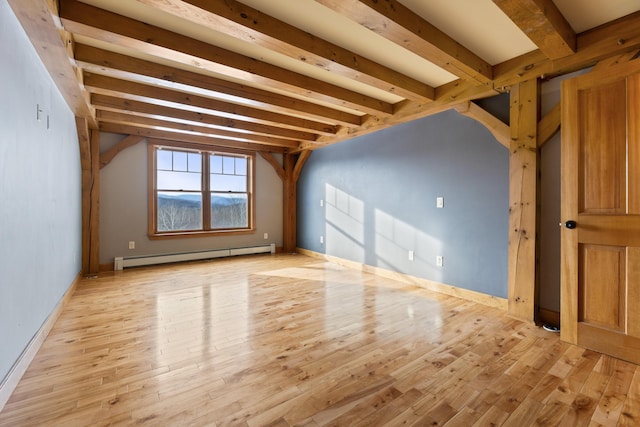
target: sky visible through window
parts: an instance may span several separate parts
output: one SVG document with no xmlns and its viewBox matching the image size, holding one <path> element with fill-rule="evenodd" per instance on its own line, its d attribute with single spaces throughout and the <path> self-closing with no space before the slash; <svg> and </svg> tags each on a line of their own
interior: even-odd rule
<svg viewBox="0 0 640 427">
<path fill-rule="evenodd" d="M 158 147 L 156 151 L 156 175 L 157 231 L 191 230 L 235 228 L 248 228 L 248 185 L 249 163 L 246 157 L 233 155 L 172 150 Z M 203 227 L 203 203 L 210 199 L 210 225 Z M 209 175 L 207 180 L 203 182 L 203 172 Z"/>
</svg>

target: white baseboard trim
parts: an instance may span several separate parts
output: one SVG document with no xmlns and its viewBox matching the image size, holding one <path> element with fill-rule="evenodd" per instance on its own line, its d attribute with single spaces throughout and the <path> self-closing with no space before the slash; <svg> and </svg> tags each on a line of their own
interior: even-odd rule
<svg viewBox="0 0 640 427">
<path fill-rule="evenodd" d="M 369 273 L 426 289 L 443 294 L 478 303 L 505 311 L 506 312 L 508 308 L 508 299 L 497 297 L 475 291 L 465 289 L 409 275 L 396 272 L 378 267 L 371 266 L 337 257 L 316 252 L 301 248 L 297 248 L 297 252 L 314 258 L 321 259 L 349 268 Z"/>
<path fill-rule="evenodd" d="M 18 359 L 9 371 L 5 378 L 0 383 L 0 412 L 2 410 L 40 348 L 69 300 L 74 293 L 81 278 L 79 273 L 68 289 L 38 331 L 31 340 Z"/>
</svg>

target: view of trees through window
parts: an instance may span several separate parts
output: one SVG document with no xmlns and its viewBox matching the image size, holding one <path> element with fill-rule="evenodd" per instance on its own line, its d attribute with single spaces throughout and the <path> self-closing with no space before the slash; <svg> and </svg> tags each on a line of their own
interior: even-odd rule
<svg viewBox="0 0 640 427">
<path fill-rule="evenodd" d="M 249 157 L 241 155 L 184 151 L 162 147 L 156 147 L 156 228 L 157 232 L 222 230 L 233 229 L 245 229 L 249 227 L 249 189 L 250 167 Z M 208 203 L 211 207 L 207 213 L 203 208 Z"/>
</svg>

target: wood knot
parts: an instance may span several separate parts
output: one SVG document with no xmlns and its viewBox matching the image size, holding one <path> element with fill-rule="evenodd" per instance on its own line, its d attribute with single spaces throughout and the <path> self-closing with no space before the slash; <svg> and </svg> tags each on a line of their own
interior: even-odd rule
<svg viewBox="0 0 640 427">
<path fill-rule="evenodd" d="M 582 409 L 587 408 L 591 406 L 592 402 L 591 398 L 590 398 L 586 396 L 578 396 L 574 401 L 572 404 L 572 407 L 579 410 Z"/>
</svg>

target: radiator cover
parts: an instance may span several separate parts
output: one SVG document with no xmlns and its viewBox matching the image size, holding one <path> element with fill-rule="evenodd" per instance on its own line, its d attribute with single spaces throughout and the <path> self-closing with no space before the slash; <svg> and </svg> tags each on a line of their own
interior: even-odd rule
<svg viewBox="0 0 640 427">
<path fill-rule="evenodd" d="M 275 244 L 268 244 L 270 245 L 252 246 L 248 247 L 220 249 L 169 254 L 162 254 L 127 257 L 116 257 L 114 260 L 114 270 L 118 271 L 128 267 L 134 267 L 186 261 L 201 260 L 242 255 L 265 253 L 275 253 Z"/>
</svg>

